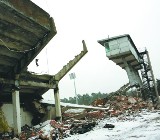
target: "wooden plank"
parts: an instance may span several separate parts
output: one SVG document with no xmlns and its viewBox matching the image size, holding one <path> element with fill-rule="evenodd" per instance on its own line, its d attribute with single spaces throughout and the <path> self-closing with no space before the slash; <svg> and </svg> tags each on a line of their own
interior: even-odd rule
<svg viewBox="0 0 160 140">
<path fill-rule="evenodd" d="M 45 32 L 49 31 L 49 30 L 41 26 L 36 22 L 34 22 L 31 20 L 27 19 L 21 15 L 22 14 L 16 12 L 16 11 L 0 2 L 0 19 L 4 21 L 8 21 L 6 22 L 11 23 L 24 29 L 29 31 L 30 32 L 34 33 L 37 37 L 38 36 L 45 33 Z"/>
</svg>

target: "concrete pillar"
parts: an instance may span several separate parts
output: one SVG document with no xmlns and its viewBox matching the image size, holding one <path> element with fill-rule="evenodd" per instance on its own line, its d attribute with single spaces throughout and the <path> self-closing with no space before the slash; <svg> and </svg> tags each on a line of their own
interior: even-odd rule
<svg viewBox="0 0 160 140">
<path fill-rule="evenodd" d="M 13 115 L 14 129 L 14 134 L 16 135 L 21 133 L 21 123 L 20 108 L 20 103 L 19 94 L 19 90 L 15 90 L 12 92 L 12 96 L 13 110 Z M 16 87 L 17 86 L 18 86 L 19 83 L 17 79 L 15 82 Z"/>
<path fill-rule="evenodd" d="M 56 114 L 55 109 L 55 107 L 51 106 L 48 106 L 47 109 L 48 113 L 47 111 L 47 117 L 46 115 L 47 118 L 47 120 L 51 120 L 56 117 L 55 112 Z M 45 119 L 43 120 L 46 120 L 46 117 Z"/>
<path fill-rule="evenodd" d="M 138 83 L 139 83 L 140 87 L 142 87 L 142 81 L 139 75 L 138 71 L 134 71 L 135 76 Z"/>
<path fill-rule="evenodd" d="M 123 62 L 125 66 L 125 69 L 127 73 L 130 84 L 130 86 L 136 86 L 134 85 L 138 84 L 136 77 L 136 76 L 132 67 L 127 63 L 125 59 L 123 59 Z"/>
<path fill-rule="evenodd" d="M 62 121 L 61 108 L 60 103 L 59 90 L 57 85 L 57 88 L 54 89 L 54 93 L 55 103 L 55 107 L 56 117 L 60 119 L 60 121 Z"/>
</svg>

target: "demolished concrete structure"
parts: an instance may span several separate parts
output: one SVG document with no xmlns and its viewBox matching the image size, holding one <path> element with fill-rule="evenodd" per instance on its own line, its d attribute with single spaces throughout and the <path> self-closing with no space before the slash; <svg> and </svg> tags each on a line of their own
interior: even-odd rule
<svg viewBox="0 0 160 140">
<path fill-rule="evenodd" d="M 51 16 L 29 0 L 19 0 L 15 1 L 9 0 L 2 0 L 0 3 L 0 16 L 1 20 L 0 23 L 1 27 L 0 28 L 0 32 L 1 36 L 0 41 L 1 48 L 0 49 L 0 67 L 1 65 L 0 74 L 0 102 L 4 103 L 9 102 L 13 102 L 13 110 L 14 130 L 15 134 L 21 132 L 20 104 L 26 99 L 31 98 L 29 97 L 35 98 L 39 97 L 42 93 L 44 89 L 52 88 L 52 84 L 48 84 L 38 77 L 38 81 L 35 81 L 31 78 L 35 75 L 29 74 L 31 75 L 22 74 L 27 71 L 27 67 L 30 63 L 40 52 L 45 46 L 55 35 L 57 33 L 53 18 L 49 17 Z M 24 78 L 23 76 L 27 77 L 28 79 Z"/>
<path fill-rule="evenodd" d="M 143 52 L 139 52 L 137 48 L 129 34 L 124 34 L 126 35 L 122 35 L 108 38 L 101 40 L 98 41 L 101 45 L 105 47 L 106 55 L 107 57 L 118 65 L 127 72 L 127 74 L 129 81 L 131 87 L 136 87 L 139 91 L 140 89 L 144 100 L 149 100 L 151 99 L 154 104 L 160 104 L 160 101 L 158 92 L 154 76 L 150 60 L 149 55 L 147 50 L 146 50 Z M 141 77 L 139 73 L 141 69 Z M 147 57 L 146 61 L 144 57 L 145 56 Z"/>
<path fill-rule="evenodd" d="M 83 40 L 83 51 L 72 60 L 68 64 L 62 68 L 62 70 L 55 75 L 48 75 L 44 74 L 42 75 L 38 75 L 31 73 L 27 71 L 27 67 L 46 45 L 57 33 L 54 21 L 52 17 L 46 12 L 29 0 L 19 0 L 15 1 L 9 0 L 0 0 L 0 19 L 1 17 L 0 26 L 0 46 L 0 67 L 1 65 L 0 74 L 0 103 L 2 108 L 6 108 L 8 104 L 12 104 L 13 114 L 9 117 L 13 117 L 13 125 L 15 135 L 21 133 L 22 119 L 21 113 L 22 113 L 21 107 L 25 108 L 29 112 L 33 115 L 34 122 L 44 117 L 45 112 L 41 112 L 42 110 L 37 109 L 39 106 L 38 100 L 42 99 L 41 95 L 50 89 L 54 89 L 56 111 L 55 109 L 56 117 L 61 118 L 61 112 L 59 94 L 58 83 L 73 66 L 87 53 L 87 49 Z M 3 110 L 5 113 L 6 109 Z"/>
</svg>

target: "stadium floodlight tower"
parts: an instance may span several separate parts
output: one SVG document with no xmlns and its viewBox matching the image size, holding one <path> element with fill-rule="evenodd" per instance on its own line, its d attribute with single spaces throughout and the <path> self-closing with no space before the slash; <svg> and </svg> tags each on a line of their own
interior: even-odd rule
<svg viewBox="0 0 160 140">
<path fill-rule="evenodd" d="M 142 81 L 139 75 L 138 70 L 140 70 L 142 68 L 141 65 L 139 56 L 140 56 L 138 51 L 135 45 L 130 36 L 131 35 L 125 34 L 127 35 L 123 35 L 114 37 L 101 40 L 98 40 L 98 43 L 105 47 L 106 52 L 106 56 L 111 60 L 121 67 L 121 68 L 126 70 L 129 80 L 130 86 L 133 87 L 142 87 Z"/>
</svg>

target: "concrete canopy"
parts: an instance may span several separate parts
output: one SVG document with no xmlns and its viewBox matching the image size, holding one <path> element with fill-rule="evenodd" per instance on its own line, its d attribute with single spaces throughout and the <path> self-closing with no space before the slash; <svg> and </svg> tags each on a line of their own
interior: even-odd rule
<svg viewBox="0 0 160 140">
<path fill-rule="evenodd" d="M 116 52 L 116 54 L 111 54 L 113 55 L 109 54 L 111 55 L 106 57 L 110 58 L 108 59 L 111 60 L 121 67 L 122 68 L 124 69 L 125 68 L 122 58 L 125 58 L 129 64 L 131 64 L 134 68 L 134 69 L 138 70 L 142 68 L 140 62 L 139 63 L 139 58 L 141 57 L 139 52 L 136 47 L 132 39 L 129 34 L 126 34 L 122 35 L 113 37 L 100 40 L 98 40 L 98 43 L 105 47 L 106 47 L 105 44 L 110 42 L 116 40 L 124 38 L 127 38 L 130 43 L 133 48 L 134 52 L 135 50 L 134 56 L 131 50 L 125 50 L 125 48 L 123 48 L 123 53 L 119 54 L 121 53 Z M 129 47 L 127 46 L 128 48 L 126 49 L 129 49 Z"/>
<path fill-rule="evenodd" d="M 19 75 L 20 85 L 20 97 L 26 97 L 25 95 L 31 97 L 36 96 L 36 93 L 40 94 L 44 93 L 54 85 L 48 84 L 48 82 L 53 76 L 45 75 L 37 76 L 27 72 L 27 67 L 46 45 L 57 33 L 55 25 L 53 20 L 49 14 L 29 0 L 1 0 L 0 3 L 0 100 L 11 101 L 11 95 L 16 75 Z"/>
</svg>

